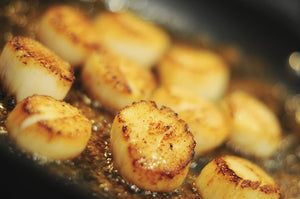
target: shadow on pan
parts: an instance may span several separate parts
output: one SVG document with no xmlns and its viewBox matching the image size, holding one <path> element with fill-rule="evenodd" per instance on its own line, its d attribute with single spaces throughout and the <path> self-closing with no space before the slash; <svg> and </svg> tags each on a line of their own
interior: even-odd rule
<svg viewBox="0 0 300 199">
<path fill-rule="evenodd" d="M 267 58 L 273 68 L 274 74 L 278 79 L 291 87 L 294 91 L 299 93 L 297 86 L 300 82 L 299 78 L 289 72 L 286 68 L 287 60 L 290 54 L 294 51 L 300 50 L 300 17 L 296 14 L 300 12 L 300 4 L 292 0 L 284 1 L 286 4 L 277 4 L 272 1 L 265 1 L 265 3 L 256 3 L 247 0 L 233 1 L 196 1 L 166 0 L 162 1 L 156 0 L 132 0 L 133 3 L 129 5 L 132 9 L 162 25 L 176 32 L 182 33 L 189 37 L 194 37 L 200 34 L 213 40 L 233 44 L 241 47 Z M 16 156 L 12 156 L 6 143 L 0 143 L 0 176 L 1 195 L 5 198 L 17 198 L 21 197 L 36 198 L 62 198 L 66 199 L 71 198 L 93 198 L 92 194 L 88 194 L 83 190 L 64 179 L 51 175 L 41 168 L 37 167 L 31 160 Z M 3 11 L 0 14 L 0 22 L 2 27 L 7 23 Z M 96 0 L 82 0 L 81 3 L 100 5 Z M 39 4 L 45 4 L 50 5 L 59 1 L 40 1 Z M 0 3 L 2 7 L 12 2 L 4 0 Z M 298 12 L 292 9 L 298 6 Z M 9 142 L 5 138 L 0 142 Z M 37 3 L 37 1 L 25 1 Z M 0 28 L 1 32 L 4 28 Z"/>
</svg>

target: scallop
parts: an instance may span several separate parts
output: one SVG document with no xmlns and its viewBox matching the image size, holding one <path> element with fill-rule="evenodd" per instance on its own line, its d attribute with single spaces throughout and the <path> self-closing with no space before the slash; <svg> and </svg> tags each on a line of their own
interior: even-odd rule
<svg viewBox="0 0 300 199">
<path fill-rule="evenodd" d="M 272 177 L 270 176 L 263 170 L 257 165 L 253 163 L 246 159 L 235 156 L 226 155 L 226 156 L 217 157 L 205 166 L 196 180 L 195 184 L 198 191 L 201 195 L 203 199 L 238 199 L 242 198 L 247 199 L 280 199 L 280 189 Z"/>
<path fill-rule="evenodd" d="M 225 62 L 221 57 L 221 56 L 214 52 L 203 48 L 199 48 L 193 47 L 187 45 L 176 43 L 171 48 L 162 59 L 159 63 L 157 67 L 158 76 L 160 81 L 162 85 L 167 86 L 172 86 L 181 87 L 207 99 L 213 101 L 217 101 L 222 98 L 227 88 L 229 82 L 230 76 L 230 72 L 228 67 Z"/>
<path fill-rule="evenodd" d="M 274 113 L 264 104 L 260 101 L 251 95 L 243 91 L 238 90 L 229 94 L 225 99 L 222 106 L 230 119 L 232 120 L 232 127 L 229 134 L 229 145 L 241 152 L 241 153 L 251 155 L 258 157 L 265 158 L 272 156 L 278 148 L 282 136 L 281 134 L 282 130 L 278 119 Z"/>
<path fill-rule="evenodd" d="M 18 36 L 11 39 L 5 46 L 0 57 L 0 79 L 5 88 L 10 95 L 15 95 L 18 102 L 29 96 L 36 94 L 43 95 L 48 95 L 59 100 L 64 99 L 71 87 L 75 79 L 73 70 L 69 64 L 61 59 L 53 52 L 35 40 L 26 37 Z"/>
<path fill-rule="evenodd" d="M 161 57 L 165 53 L 168 48 L 170 44 L 170 39 L 167 33 L 159 27 L 148 21 L 144 20 L 132 13 L 127 11 L 127 12 L 114 13 L 110 12 L 104 12 L 95 17 L 94 22 L 95 28 L 98 32 L 100 43 L 106 48 L 110 51 L 122 56 L 126 57 L 131 60 L 136 62 L 143 67 L 149 68 L 153 66 Z"/>
<path fill-rule="evenodd" d="M 156 86 L 156 81 L 151 71 L 141 67 L 137 64 L 123 57 L 110 53 L 103 54 L 99 53 L 94 53 L 87 60 L 82 71 L 82 78 L 81 78 L 83 86 L 91 98 L 101 103 L 103 106 L 112 111 L 118 111 L 126 106 L 131 104 L 136 101 L 147 100 Z"/>
<path fill-rule="evenodd" d="M 158 192 L 169 192 L 178 188 L 183 182 L 189 170 L 189 166 L 193 157 L 195 144 L 192 134 L 188 131 L 186 123 L 182 120 L 178 119 L 177 114 L 170 109 L 165 107 L 158 108 L 154 102 L 144 101 L 140 101 L 124 108 L 117 114 L 113 122 L 111 132 L 111 146 L 113 158 L 113 165 L 124 179 L 142 189 Z"/>
<path fill-rule="evenodd" d="M 37 33 L 38 39 L 46 46 L 55 52 L 63 59 L 68 62 L 74 67 L 81 67 L 91 52 L 100 50 L 101 52 L 101 47 L 97 41 L 97 35 L 93 27 L 91 20 L 81 12 L 77 9 L 73 7 L 65 5 L 51 6 L 44 14 L 41 19 L 39 25 L 39 29 Z"/>
<path fill-rule="evenodd" d="M 47 158 L 47 160 L 64 160 L 71 159 L 79 155 L 84 150 L 91 135 L 91 123 L 78 109 L 63 101 L 60 101 L 48 96 L 34 95 L 26 98 L 17 104 L 13 111 L 9 114 L 6 122 L 6 126 L 8 131 L 8 135 L 16 144 L 19 148 L 30 154 L 35 155 L 40 158 Z"/>
<path fill-rule="evenodd" d="M 230 123 L 221 110 L 214 104 L 205 99 L 194 94 L 180 88 L 160 87 L 153 92 L 151 99 L 160 105 L 168 106 L 174 110 L 178 113 L 179 118 L 183 119 L 188 125 L 191 132 L 194 136 L 196 143 L 195 153 L 197 157 L 206 153 L 218 147 L 225 142 L 228 136 L 230 128 Z"/>
</svg>

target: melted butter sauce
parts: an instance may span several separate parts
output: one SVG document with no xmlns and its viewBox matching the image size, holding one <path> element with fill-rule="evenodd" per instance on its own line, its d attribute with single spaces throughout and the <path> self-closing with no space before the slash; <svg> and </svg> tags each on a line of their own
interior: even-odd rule
<svg viewBox="0 0 300 199">
<path fill-rule="evenodd" d="M 29 159 L 35 162 L 37 167 L 42 167 L 45 171 L 63 179 L 67 179 L 70 184 L 81 187 L 94 197 L 131 198 L 200 198 L 194 185 L 194 181 L 204 166 L 215 157 L 226 154 L 240 155 L 238 151 L 229 147 L 225 144 L 217 149 L 201 157 L 196 159 L 192 162 L 190 171 L 183 185 L 178 189 L 171 193 L 155 193 L 141 190 L 134 185 L 125 182 L 113 167 L 109 141 L 111 125 L 114 115 L 106 110 L 97 103 L 90 100 L 80 86 L 80 82 L 76 81 L 66 99 L 66 101 L 80 109 L 93 123 L 92 130 L 92 135 L 84 152 L 74 160 L 62 162 L 48 162 L 34 156 L 27 155 L 15 148 L 13 144 L 9 143 L 5 126 L 5 121 L 8 113 L 15 105 L 14 99 L 2 92 L 0 94 L 0 144 L 10 149 L 11 154 L 23 158 Z M 262 74 L 266 74 L 266 63 L 260 59 L 243 53 L 238 49 L 226 46 L 225 48 L 218 46 L 219 53 L 231 64 L 231 68 L 233 72 L 231 84 L 229 89 L 233 89 L 240 88 L 251 92 L 264 102 L 277 114 L 281 121 L 284 131 L 284 135 L 282 140 L 280 149 L 272 158 L 266 159 L 258 159 L 251 157 L 243 156 L 259 165 L 274 178 L 281 188 L 282 198 L 300 198 L 300 165 L 299 124 L 294 121 L 293 115 L 294 111 L 293 106 L 300 102 L 300 98 L 286 93 L 284 85 L 274 85 L 252 78 Z M 36 24 L 38 17 L 48 5 L 47 3 L 42 5 L 37 1 L 28 2 L 19 0 L 13 0 L 7 5 L 0 7 L 0 22 L 3 28 L 0 32 L 1 49 L 6 42 L 14 36 L 19 34 L 35 38 Z M 95 12 L 95 5 L 87 3 L 82 6 L 89 13 Z M 246 81 L 241 80 L 241 78 L 247 77 Z M 76 6 L 80 4 L 71 2 Z M 77 72 L 77 80 L 79 75 Z"/>
</svg>

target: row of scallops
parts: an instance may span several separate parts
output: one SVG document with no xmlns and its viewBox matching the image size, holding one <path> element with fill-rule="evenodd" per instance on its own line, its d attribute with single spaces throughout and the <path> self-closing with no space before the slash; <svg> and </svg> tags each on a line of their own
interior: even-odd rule
<svg viewBox="0 0 300 199">
<path fill-rule="evenodd" d="M 46 157 L 51 160 L 63 160 L 75 158 L 84 150 L 91 134 L 91 123 L 78 109 L 63 101 L 75 80 L 74 69 L 80 71 L 80 82 L 89 96 L 116 115 L 111 128 L 111 147 L 114 164 L 123 178 L 143 189 L 161 192 L 173 191 L 183 183 L 192 160 L 219 146 L 226 141 L 242 153 L 264 158 L 269 157 L 277 150 L 281 135 L 281 129 L 277 118 L 264 104 L 245 92 L 237 91 L 224 96 L 230 78 L 229 69 L 220 56 L 211 51 L 172 42 L 167 33 L 150 22 L 141 19 L 129 12 L 115 13 L 103 12 L 92 20 L 75 8 L 67 6 L 55 6 L 48 9 L 41 18 L 37 35 L 39 42 L 32 39 L 20 36 L 14 37 L 5 45 L 0 58 L 0 76 L 3 86 L 10 95 L 15 95 L 18 103 L 8 116 L 6 123 L 9 136 L 20 148 L 30 153 Z M 203 169 L 196 182 L 196 186 L 203 198 L 280 198 L 279 189 L 273 179 L 256 165 L 244 159 L 233 156 L 224 156 L 215 159 Z M 152 72 L 154 67 L 158 76 Z"/>
</svg>

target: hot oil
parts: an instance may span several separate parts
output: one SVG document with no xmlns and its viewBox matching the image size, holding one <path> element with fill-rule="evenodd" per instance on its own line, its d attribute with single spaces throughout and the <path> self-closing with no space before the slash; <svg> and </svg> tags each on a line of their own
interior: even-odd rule
<svg viewBox="0 0 300 199">
<path fill-rule="evenodd" d="M 199 198 L 199 196 L 193 187 L 193 180 L 195 179 L 197 172 L 191 170 L 189 175 L 183 186 L 171 193 L 160 193 L 144 191 L 134 185 L 127 182 L 123 179 L 113 167 L 112 156 L 110 152 L 110 133 L 111 125 L 114 115 L 106 110 L 102 107 L 91 101 L 81 89 L 75 86 L 70 92 L 66 100 L 70 103 L 79 108 L 93 123 L 92 130 L 92 135 L 84 152 L 77 158 L 71 162 L 53 163 L 45 164 L 44 167 L 46 167 L 57 175 L 58 174 L 62 177 L 71 177 L 71 181 L 75 184 L 86 186 L 91 191 L 94 196 L 102 196 L 128 198 L 151 198 L 155 197 L 158 198 L 162 197 L 181 198 Z"/>
<path fill-rule="evenodd" d="M 114 168 L 110 151 L 110 140 L 109 142 L 111 124 L 115 113 L 111 113 L 96 102 L 92 101 L 81 88 L 79 81 L 76 81 L 66 99 L 66 101 L 80 109 L 92 122 L 92 135 L 84 152 L 76 159 L 64 162 L 42 162 L 37 158 L 26 155 L 18 150 L 13 145 L 7 144 L 7 132 L 5 126 L 5 120 L 10 110 L 15 106 L 15 100 L 1 91 L 0 96 L 0 143 L 5 147 L 11 148 L 11 153 L 22 158 L 33 160 L 37 167 L 42 167 L 45 171 L 63 179 L 70 184 L 81 187 L 91 195 L 95 197 L 105 196 L 115 198 L 115 197 L 126 198 L 200 198 L 194 185 L 194 181 L 197 176 L 205 165 L 214 158 L 221 155 L 228 154 L 241 155 L 238 151 L 229 147 L 225 144 L 213 151 L 197 159 L 192 162 L 190 171 L 184 184 L 172 193 L 155 193 L 141 190 L 137 187 L 124 181 Z M 232 79 L 228 90 L 241 89 L 246 90 L 261 99 L 279 118 L 284 129 L 284 135 L 281 144 L 280 150 L 270 159 L 258 159 L 248 156 L 242 155 L 259 165 L 272 176 L 281 187 L 282 198 L 300 198 L 300 165 L 299 124 L 295 123 L 293 107 L 300 101 L 296 96 L 289 94 L 285 86 L 277 82 L 274 86 L 274 81 L 265 78 L 268 73 L 267 64 L 262 58 L 245 53 L 240 49 L 227 45 L 208 45 L 219 52 L 231 66 Z M 39 16 L 50 4 L 45 4 L 41 5 L 38 1 L 32 1 L 30 7 L 28 1 L 11 1 L 9 4 L 0 8 L 1 16 L 0 21 L 3 28 L 0 33 L 1 39 L 1 47 L 13 36 L 19 34 L 35 38 L 36 27 L 36 23 Z M 90 14 L 95 11 L 95 7 L 88 3 L 81 6 Z M 71 4 L 75 6 L 82 7 L 78 4 L 73 2 Z M 80 73 L 77 73 L 77 79 L 79 79 Z"/>
</svg>

